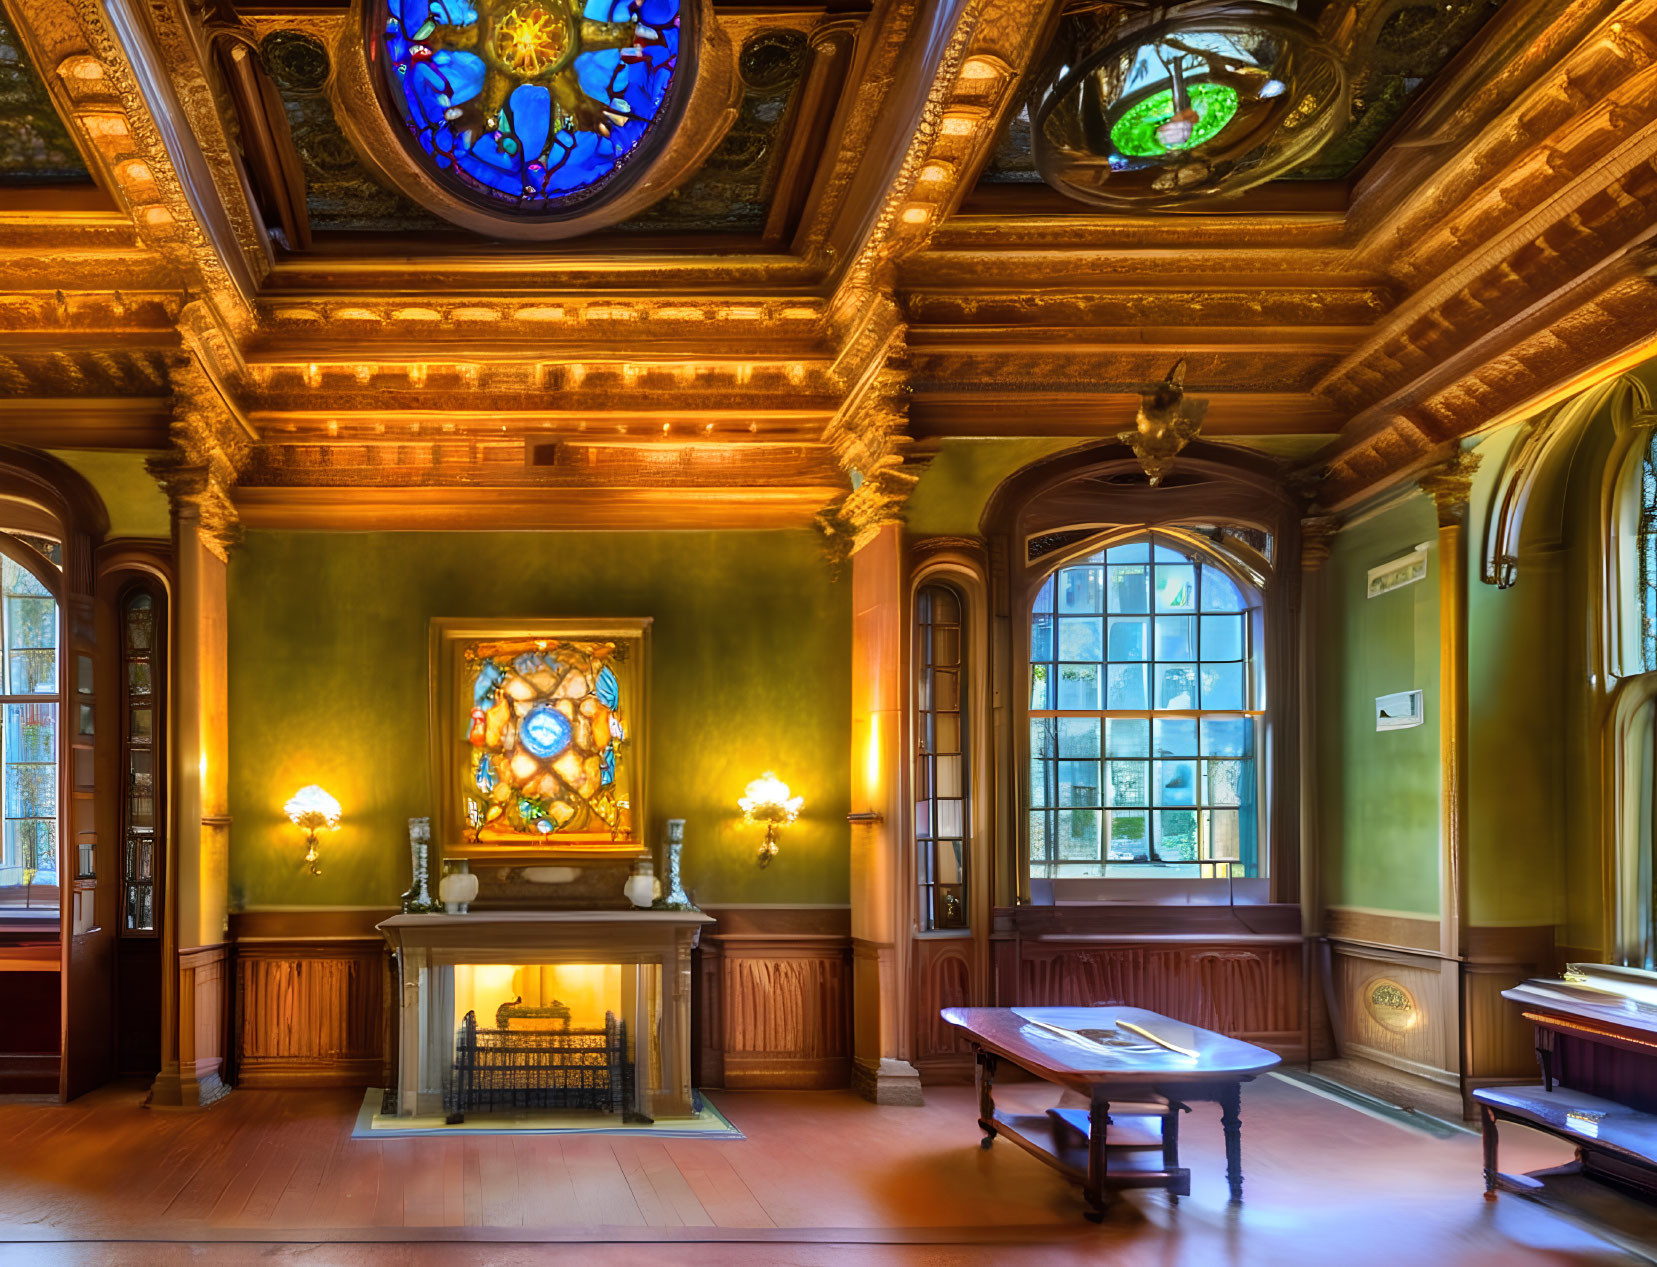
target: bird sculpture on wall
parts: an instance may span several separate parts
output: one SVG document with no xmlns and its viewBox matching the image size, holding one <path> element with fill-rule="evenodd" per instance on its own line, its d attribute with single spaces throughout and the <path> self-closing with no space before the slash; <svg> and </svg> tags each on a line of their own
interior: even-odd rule
<svg viewBox="0 0 1657 1267">
<path fill-rule="evenodd" d="M 1154 391 L 1143 396 L 1134 429 L 1119 433 L 1118 439 L 1132 448 L 1153 487 L 1157 486 L 1171 470 L 1176 456 L 1190 440 L 1199 434 L 1208 402 L 1204 399 L 1187 398 L 1184 389 L 1186 362 L 1182 357 Z"/>
</svg>

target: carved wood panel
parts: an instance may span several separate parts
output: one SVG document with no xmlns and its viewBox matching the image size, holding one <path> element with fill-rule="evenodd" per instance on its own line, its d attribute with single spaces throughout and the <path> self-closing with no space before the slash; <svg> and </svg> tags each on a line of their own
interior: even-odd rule
<svg viewBox="0 0 1657 1267">
<path fill-rule="evenodd" d="M 842 937 L 746 937 L 725 940 L 715 937 L 704 940 L 697 977 L 700 1077 L 703 1086 L 791 1089 L 822 1089 L 849 1085 L 851 1055 L 851 983 L 848 946 Z"/>
<path fill-rule="evenodd" d="M 940 1013 L 943 1007 L 973 1005 L 971 961 L 973 942 L 965 939 L 917 939 L 913 946 L 917 963 L 916 1020 L 916 1060 L 922 1062 L 942 1058 L 970 1056 L 970 1048 L 959 1036 L 959 1032 L 942 1020 Z"/>
<path fill-rule="evenodd" d="M 369 1085 L 381 1077 L 387 1052 L 385 969 L 382 946 L 376 942 L 343 948 L 265 947 L 243 951 L 238 970 L 239 1043 L 239 1083 L 245 1086 L 314 1086 Z"/>
<path fill-rule="evenodd" d="M 1258 1043 L 1288 1056 L 1304 1050 L 1302 951 L 1297 943 L 1249 945 L 1122 945 L 1103 947 L 1069 944 L 999 944 L 1000 956 L 1020 952 L 1016 975 L 1018 998 L 1003 1003 L 1055 1006 L 1084 1006 L 1109 1002 L 1141 1007 L 1196 1025 Z"/>
</svg>

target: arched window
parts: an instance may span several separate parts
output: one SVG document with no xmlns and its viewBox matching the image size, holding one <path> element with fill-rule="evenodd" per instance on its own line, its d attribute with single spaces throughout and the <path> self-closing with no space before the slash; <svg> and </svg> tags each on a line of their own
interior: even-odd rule
<svg viewBox="0 0 1657 1267">
<path fill-rule="evenodd" d="M 13 549 L 0 542 L 0 641 L 4 648 L 4 664 L 0 668 L 0 774 L 4 790 L 0 800 L 4 834 L 0 836 L 0 905 L 58 914 L 61 865 L 59 830 L 59 775 L 60 609 L 46 578 L 36 572 L 62 567 L 61 543 L 42 536 L 0 532 Z"/>
<path fill-rule="evenodd" d="M 917 591 L 915 612 L 916 708 L 915 824 L 919 900 L 919 925 L 923 931 L 967 927 L 969 811 L 965 695 L 964 605 L 959 593 L 950 586 L 931 582 Z"/>
<path fill-rule="evenodd" d="M 1260 597 L 1185 533 L 1155 530 L 1060 565 L 1038 589 L 1030 617 L 1029 688 L 1030 761 L 1027 799 L 1031 874 L 1053 879 L 1099 877 L 1242 878 L 1262 875 L 1258 752 L 1264 704 L 1256 653 L 1262 622 Z"/>
<path fill-rule="evenodd" d="M 1636 562 L 1639 603 L 1638 645 L 1641 668 L 1648 672 L 1657 670 L 1657 433 L 1653 433 L 1643 449 L 1639 469 L 1639 508 L 1637 524 Z"/>
</svg>

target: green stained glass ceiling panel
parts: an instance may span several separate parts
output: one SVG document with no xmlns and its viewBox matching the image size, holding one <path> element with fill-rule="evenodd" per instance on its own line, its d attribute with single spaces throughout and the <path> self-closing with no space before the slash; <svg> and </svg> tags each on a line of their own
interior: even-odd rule
<svg viewBox="0 0 1657 1267">
<path fill-rule="evenodd" d="M 1238 99 L 1236 91 L 1226 85 L 1198 82 L 1190 85 L 1188 109 L 1176 112 L 1173 91 L 1166 89 L 1146 97 L 1128 109 L 1111 130 L 1111 140 L 1122 154 L 1132 157 L 1157 157 L 1172 151 L 1195 148 L 1216 136 L 1236 113 Z"/>
<path fill-rule="evenodd" d="M 4 13 L 0 9 L 0 186 L 43 185 L 91 182 L 91 176 L 48 95 L 46 87 L 24 49 L 24 44 Z"/>
</svg>

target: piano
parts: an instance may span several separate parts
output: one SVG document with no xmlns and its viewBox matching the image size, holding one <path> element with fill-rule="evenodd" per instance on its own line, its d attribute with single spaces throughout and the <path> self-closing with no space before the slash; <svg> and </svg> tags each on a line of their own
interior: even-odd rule
<svg viewBox="0 0 1657 1267">
<path fill-rule="evenodd" d="M 1541 1085 L 1479 1088 L 1471 1096 L 1479 1107 L 1484 1144 L 1484 1174 L 1487 1200 L 1495 1200 L 1498 1189 L 1538 1196 L 1554 1179 L 1593 1179 L 1651 1202 L 1657 1202 L 1657 972 L 1602 964 L 1570 964 L 1562 979 L 1532 979 L 1503 993 L 1535 1028 Z M 1523 1175 L 1502 1174 L 1498 1165 L 1498 1125 L 1504 1121 L 1516 1122 L 1568 1141 L 1579 1149 L 1576 1163 Z"/>
</svg>

